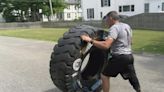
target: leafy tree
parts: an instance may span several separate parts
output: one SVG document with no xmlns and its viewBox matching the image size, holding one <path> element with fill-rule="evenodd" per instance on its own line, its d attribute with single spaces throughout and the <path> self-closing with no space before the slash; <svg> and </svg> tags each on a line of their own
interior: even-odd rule
<svg viewBox="0 0 164 92">
<path fill-rule="evenodd" d="M 64 1 L 65 0 L 51 0 L 52 2 L 53 12 L 54 14 L 62 12 L 64 9 L 65 7 L 66 9 L 66 5 Z M 46 1 L 44 4 L 43 8 L 42 6 L 43 11 L 43 15 L 44 13 L 47 17 L 48 15 L 48 19 L 51 15 L 50 6 L 49 1 Z M 49 18 L 49 20 L 50 20 L 50 19 Z"/>
<path fill-rule="evenodd" d="M 7 21 L 12 20 L 10 21 L 15 21 L 14 15 L 13 17 L 12 15 L 13 7 L 14 7 L 12 3 L 8 0 L 0 0 L 1 1 L 0 6 L 0 12 L 3 12 L 3 16 L 6 20 Z"/>
<path fill-rule="evenodd" d="M 3 17 L 9 22 L 16 21 L 14 20 L 27 21 L 39 21 L 41 19 L 41 15 L 42 13 L 43 14 L 49 17 L 51 14 L 50 9 L 49 0 L 0 0 L 0 12 L 3 12 Z M 52 0 L 52 5 L 54 13 L 56 13 L 62 11 L 64 10 L 62 9 L 64 9 L 66 5 L 65 6 L 64 0 Z M 39 9 L 42 9 L 42 12 L 40 15 L 39 11 Z"/>
</svg>

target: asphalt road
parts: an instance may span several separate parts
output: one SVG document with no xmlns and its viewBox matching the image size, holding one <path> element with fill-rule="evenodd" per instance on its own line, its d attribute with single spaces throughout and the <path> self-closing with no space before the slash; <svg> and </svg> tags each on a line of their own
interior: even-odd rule
<svg viewBox="0 0 164 92">
<path fill-rule="evenodd" d="M 25 39 L 10 37 L 6 37 L 0 36 L 0 92 L 60 92 L 53 84 L 50 78 L 49 71 L 49 65 L 50 55 L 55 44 L 54 42 L 50 42 L 34 40 Z M 142 90 L 142 92 L 164 92 L 164 76 L 164 56 L 160 55 L 135 54 L 135 61 L 136 71 L 141 84 Z M 111 92 L 135 92 L 127 81 L 123 80 L 119 75 L 117 78 L 112 78 L 111 81 Z"/>
</svg>

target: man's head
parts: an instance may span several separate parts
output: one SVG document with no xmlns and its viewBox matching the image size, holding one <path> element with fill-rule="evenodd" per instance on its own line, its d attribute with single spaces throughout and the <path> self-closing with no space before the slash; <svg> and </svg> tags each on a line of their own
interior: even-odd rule
<svg viewBox="0 0 164 92">
<path fill-rule="evenodd" d="M 107 26 L 110 27 L 117 22 L 119 22 L 119 16 L 117 12 L 116 11 L 112 11 L 108 13 L 103 19 L 106 23 Z"/>
</svg>

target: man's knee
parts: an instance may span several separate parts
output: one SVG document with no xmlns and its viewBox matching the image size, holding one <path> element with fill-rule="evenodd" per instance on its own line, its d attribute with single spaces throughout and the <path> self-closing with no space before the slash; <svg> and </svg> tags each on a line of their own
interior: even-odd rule
<svg viewBox="0 0 164 92">
<path fill-rule="evenodd" d="M 101 79 L 104 80 L 109 80 L 109 77 L 102 74 L 101 75 Z"/>
</svg>

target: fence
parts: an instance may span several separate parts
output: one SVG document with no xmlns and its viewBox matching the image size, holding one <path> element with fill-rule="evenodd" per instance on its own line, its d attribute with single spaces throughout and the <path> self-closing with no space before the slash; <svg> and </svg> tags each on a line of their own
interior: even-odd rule
<svg viewBox="0 0 164 92">
<path fill-rule="evenodd" d="M 37 28 L 35 27 L 42 28 L 58 28 L 71 27 L 77 25 L 89 25 L 97 27 L 102 27 L 102 21 L 81 21 L 83 22 L 77 21 L 60 21 L 56 22 L 32 22 L 16 23 L 0 23 L 0 29 L 5 29 L 22 28 Z M 164 30 L 164 13 L 144 13 L 142 14 L 136 15 L 123 20 L 123 22 L 128 23 L 132 28 L 141 29 L 145 29 L 160 30 Z"/>
<path fill-rule="evenodd" d="M 164 13 L 145 13 L 141 14 L 134 16 L 127 18 L 129 19 L 124 20 L 124 22 L 129 24 L 129 26 L 130 24 L 132 28 L 141 29 L 145 29 L 160 30 L 164 30 Z"/>
<path fill-rule="evenodd" d="M 72 27 L 76 25 L 89 25 L 97 27 L 101 27 L 102 26 L 101 21 L 89 21 L 81 22 L 75 21 L 77 22 L 73 21 L 60 21 L 56 22 L 31 22 L 17 23 L 0 23 L 0 29 L 8 29 L 23 28 L 65 28 Z"/>
<path fill-rule="evenodd" d="M 22 23 L 0 23 L 0 29 L 9 29 L 22 28 L 37 28 L 35 27 L 40 28 L 42 23 L 40 22 L 24 22 Z"/>
</svg>

